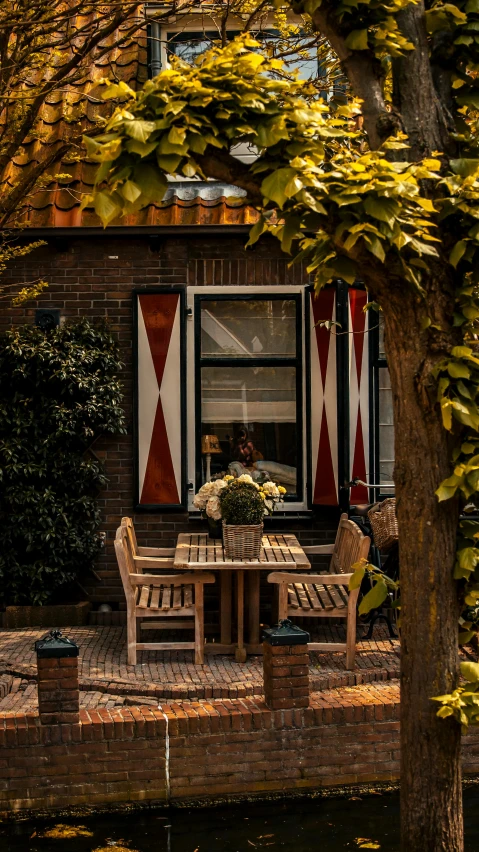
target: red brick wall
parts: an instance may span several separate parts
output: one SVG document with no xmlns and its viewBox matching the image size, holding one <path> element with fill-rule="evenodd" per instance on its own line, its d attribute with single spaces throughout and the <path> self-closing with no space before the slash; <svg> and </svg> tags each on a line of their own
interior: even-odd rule
<svg viewBox="0 0 479 852">
<path fill-rule="evenodd" d="M 388 693 L 360 695 L 356 687 L 353 704 L 346 691 L 315 694 L 308 709 L 271 711 L 260 701 L 177 702 L 159 709 L 145 707 L 80 711 L 80 723 L 40 727 L 36 714 L 6 714 L 0 717 L 0 814 L 11 810 L 148 800 L 176 800 L 302 790 L 395 780 L 399 771 L 399 708 L 397 687 L 392 686 Z M 465 738 L 465 772 L 479 773 L 479 736 L 477 732 Z M 166 763 L 166 716 L 168 721 L 169 757 Z"/>
<path fill-rule="evenodd" d="M 133 515 L 140 543 L 147 546 L 173 546 L 180 531 L 202 529 L 198 524 L 194 527 L 186 513 L 145 514 L 133 512 L 133 471 L 132 418 L 132 289 L 160 285 L 296 285 L 308 282 L 308 276 L 299 264 L 289 268 L 290 258 L 282 254 L 274 240 L 264 240 L 253 250 L 245 251 L 246 235 L 207 235 L 161 238 L 159 249 L 151 250 L 148 237 L 117 237 L 106 234 L 99 237 L 77 237 L 65 240 L 52 237 L 48 245 L 14 264 L 8 280 L 15 288 L 39 277 L 49 281 L 49 287 L 36 302 L 21 308 L 3 310 L 0 319 L 0 329 L 13 324 L 33 323 L 35 307 L 60 308 L 63 317 L 108 317 L 119 339 L 124 367 L 122 377 L 125 393 L 124 401 L 128 419 L 128 435 L 97 442 L 95 453 L 104 460 L 109 484 L 99 499 L 103 514 L 102 530 L 107 532 L 107 545 L 96 567 L 101 580 L 99 584 L 88 574 L 80 580 L 95 601 L 117 602 L 123 609 L 124 599 L 113 549 L 114 534 L 122 515 Z M 298 531 L 302 541 L 309 544 L 334 540 L 338 512 L 326 510 L 308 522 L 289 523 L 290 530 Z"/>
</svg>

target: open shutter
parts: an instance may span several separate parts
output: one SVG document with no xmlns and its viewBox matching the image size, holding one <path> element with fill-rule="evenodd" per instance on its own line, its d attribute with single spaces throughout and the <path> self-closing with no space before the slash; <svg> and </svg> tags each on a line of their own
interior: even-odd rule
<svg viewBox="0 0 479 852">
<path fill-rule="evenodd" d="M 185 313 L 183 289 L 164 288 L 136 293 L 136 308 L 135 312 L 137 349 L 136 398 L 136 466 L 137 508 L 150 511 L 184 508 L 186 499 L 185 476 L 185 392 L 184 319 Z"/>
<path fill-rule="evenodd" d="M 367 292 L 363 289 L 349 288 L 349 308 L 350 346 L 349 403 L 351 479 L 358 478 L 364 481 L 368 482 L 369 460 L 369 366 L 367 323 L 367 314 L 364 310 L 367 300 Z M 351 504 L 369 503 L 368 489 L 362 485 L 351 489 Z"/>
<path fill-rule="evenodd" d="M 338 431 L 336 356 L 336 336 L 327 328 L 317 326 L 318 322 L 335 321 L 336 313 L 336 287 L 329 287 L 319 292 L 317 296 L 311 290 L 310 330 L 311 352 L 311 454 L 312 468 L 311 472 L 312 490 L 311 498 L 314 505 L 338 506 Z"/>
</svg>

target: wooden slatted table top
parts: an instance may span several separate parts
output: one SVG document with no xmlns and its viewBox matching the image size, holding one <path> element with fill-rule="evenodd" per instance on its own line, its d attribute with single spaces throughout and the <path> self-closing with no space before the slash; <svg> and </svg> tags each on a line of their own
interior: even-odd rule
<svg viewBox="0 0 479 852">
<path fill-rule="evenodd" d="M 293 534 L 264 535 L 262 539 L 262 547 L 259 560 L 247 559 L 226 559 L 222 539 L 210 539 L 207 534 L 197 534 L 181 533 L 178 537 L 174 560 L 174 567 L 178 569 L 231 569 L 238 568 L 254 570 L 265 569 L 309 570 L 312 566 L 297 539 Z"/>
</svg>

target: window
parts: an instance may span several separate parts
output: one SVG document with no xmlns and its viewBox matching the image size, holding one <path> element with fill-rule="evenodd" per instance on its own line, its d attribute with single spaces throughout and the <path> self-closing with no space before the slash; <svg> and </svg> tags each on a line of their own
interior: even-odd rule
<svg viewBox="0 0 479 852">
<path fill-rule="evenodd" d="M 196 489 L 211 475 L 249 473 L 259 482 L 270 478 L 287 489 L 286 501 L 295 503 L 303 501 L 303 443 L 302 301 L 300 294 L 208 294 L 195 295 L 195 411 Z"/>
<path fill-rule="evenodd" d="M 167 32 L 167 54 L 175 54 L 188 63 L 193 63 L 196 58 L 219 42 L 217 31 L 184 31 L 180 32 Z M 299 79 L 313 80 L 321 76 L 321 68 L 315 48 L 308 48 L 307 45 L 311 39 L 305 37 L 298 40 L 297 45 L 298 50 L 303 49 L 307 56 L 301 56 L 285 57 L 285 64 L 288 71 L 299 71 Z M 277 39 L 278 35 L 273 31 L 252 32 L 252 36 L 263 43 Z M 232 39 L 238 33 L 234 31 L 228 31 L 228 38 Z"/>
<path fill-rule="evenodd" d="M 384 485 L 381 494 L 388 495 L 394 493 L 393 475 L 394 471 L 394 435 L 392 393 L 388 368 L 384 348 L 384 327 L 382 314 L 371 312 L 370 319 L 372 328 L 370 333 L 372 385 L 373 392 L 371 396 L 373 410 L 372 415 L 373 426 L 371 433 L 374 444 L 371 454 L 373 466 L 371 472 L 372 481 Z"/>
</svg>

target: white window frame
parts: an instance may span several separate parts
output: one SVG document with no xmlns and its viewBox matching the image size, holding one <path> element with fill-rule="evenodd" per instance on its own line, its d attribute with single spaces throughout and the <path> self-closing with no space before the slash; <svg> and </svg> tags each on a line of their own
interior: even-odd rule
<svg viewBox="0 0 479 852">
<path fill-rule="evenodd" d="M 195 411 L 195 295 L 207 295 L 213 297 L 217 295 L 230 295 L 254 294 L 258 299 L 267 298 L 268 294 L 281 294 L 286 298 L 290 295 L 301 295 L 301 306 L 303 330 L 302 339 L 302 362 L 303 366 L 301 379 L 302 397 L 302 434 L 301 438 L 303 447 L 302 459 L 303 471 L 303 501 L 285 502 L 282 508 L 285 512 L 297 513 L 308 509 L 307 497 L 310 474 L 308 467 L 309 452 L 307 451 L 308 431 L 306 401 L 307 363 L 305 323 L 306 299 L 310 297 L 304 285 L 282 286 L 263 286 L 259 287 L 243 286 L 193 286 L 186 287 L 187 312 L 186 337 L 187 365 L 186 369 L 187 415 L 187 460 L 188 482 L 188 512 L 196 511 L 193 505 L 196 483 L 196 471 L 195 430 L 196 426 Z"/>
</svg>

